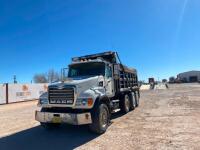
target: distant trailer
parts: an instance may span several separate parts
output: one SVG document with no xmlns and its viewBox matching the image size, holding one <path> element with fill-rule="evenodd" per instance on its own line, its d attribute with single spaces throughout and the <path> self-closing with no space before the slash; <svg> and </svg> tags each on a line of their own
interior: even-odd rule
<svg viewBox="0 0 200 150">
<path fill-rule="evenodd" d="M 149 81 L 149 85 L 151 83 L 155 83 L 155 79 L 154 78 L 150 78 L 148 79 Z"/>
</svg>

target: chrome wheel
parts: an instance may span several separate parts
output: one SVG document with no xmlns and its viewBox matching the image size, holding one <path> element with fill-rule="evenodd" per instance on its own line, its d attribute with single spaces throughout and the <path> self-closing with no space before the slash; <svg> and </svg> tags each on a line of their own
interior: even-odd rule
<svg viewBox="0 0 200 150">
<path fill-rule="evenodd" d="M 96 108 L 91 112 L 92 116 L 92 124 L 89 125 L 90 130 L 98 134 L 102 134 L 105 133 L 109 125 L 110 115 L 108 107 L 106 104 L 103 103 L 99 105 L 96 105 Z"/>
<path fill-rule="evenodd" d="M 135 95 L 136 107 L 140 106 L 139 105 L 139 96 L 137 92 L 135 92 Z"/>
<path fill-rule="evenodd" d="M 100 123 L 103 128 L 105 128 L 108 124 L 108 113 L 106 109 L 104 108 L 103 108 L 100 114 Z"/>
<path fill-rule="evenodd" d="M 125 104 L 125 108 L 126 112 L 128 112 L 130 108 L 130 103 L 129 96 L 127 95 L 125 95 L 125 102 L 124 100 Z"/>
</svg>

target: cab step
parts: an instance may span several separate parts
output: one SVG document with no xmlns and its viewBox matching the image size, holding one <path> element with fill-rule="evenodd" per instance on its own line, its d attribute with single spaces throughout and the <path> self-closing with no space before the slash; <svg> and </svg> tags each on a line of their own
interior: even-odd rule
<svg viewBox="0 0 200 150">
<path fill-rule="evenodd" d="M 111 110 L 113 111 L 110 113 L 116 113 L 120 111 L 119 107 L 118 109 Z"/>
<path fill-rule="evenodd" d="M 112 100 L 113 103 L 118 103 L 119 101 L 119 99 L 115 99 L 117 100 Z"/>
</svg>

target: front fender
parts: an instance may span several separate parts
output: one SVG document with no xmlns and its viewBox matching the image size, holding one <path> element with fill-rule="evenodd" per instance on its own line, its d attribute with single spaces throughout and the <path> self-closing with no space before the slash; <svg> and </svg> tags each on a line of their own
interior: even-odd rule
<svg viewBox="0 0 200 150">
<path fill-rule="evenodd" d="M 94 107 L 94 106 L 100 98 L 105 96 L 105 89 L 102 87 L 97 87 L 95 88 L 91 88 L 81 92 L 82 93 L 77 94 L 77 101 L 81 101 L 79 100 L 84 99 L 92 98 L 93 100 L 93 105 L 89 107 L 90 106 L 76 106 L 76 104 L 74 108 L 85 109 L 90 109 Z"/>
<path fill-rule="evenodd" d="M 102 95 L 98 97 L 97 97 L 94 104 L 93 109 L 94 111 L 96 107 L 97 107 L 102 103 L 106 104 L 108 106 L 109 110 L 110 111 L 111 111 L 110 102 L 110 100 L 108 96 L 106 95 Z"/>
</svg>

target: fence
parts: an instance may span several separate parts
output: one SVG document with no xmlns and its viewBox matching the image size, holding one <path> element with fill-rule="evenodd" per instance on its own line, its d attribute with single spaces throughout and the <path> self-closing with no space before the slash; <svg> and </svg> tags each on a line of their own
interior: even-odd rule
<svg viewBox="0 0 200 150">
<path fill-rule="evenodd" d="M 5 104 L 17 102 L 23 101 L 27 101 L 31 100 L 38 99 L 41 94 L 47 91 L 48 84 L 0 84 L 0 104 Z"/>
<path fill-rule="evenodd" d="M 0 84 L 0 104 L 5 104 L 6 102 L 6 84 Z"/>
</svg>

